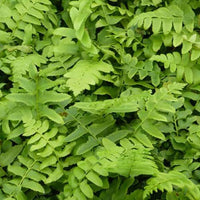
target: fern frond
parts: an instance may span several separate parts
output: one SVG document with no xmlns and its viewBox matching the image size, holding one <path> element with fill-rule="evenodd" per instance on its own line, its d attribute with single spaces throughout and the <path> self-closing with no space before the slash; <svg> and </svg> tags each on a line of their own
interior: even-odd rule
<svg viewBox="0 0 200 200">
<path fill-rule="evenodd" d="M 66 83 L 66 86 L 70 88 L 74 93 L 75 97 L 76 96 L 86 89 L 88 90 L 90 89 L 90 85 L 96 85 L 99 81 L 103 79 L 102 72 L 106 73 L 113 72 L 114 70 L 112 66 L 112 65 L 106 63 L 101 61 L 102 62 L 98 62 L 86 60 L 81 60 L 68 72 L 65 75 L 68 79 Z"/>
<path fill-rule="evenodd" d="M 10 101 L 19 103 L 19 107 L 21 105 L 26 105 L 31 108 L 35 108 L 36 113 L 33 112 L 33 115 L 36 115 L 38 119 L 39 118 L 43 116 L 44 116 L 58 123 L 63 123 L 63 120 L 61 116 L 52 109 L 51 110 L 48 106 L 51 104 L 55 104 L 61 102 L 70 100 L 70 96 L 66 94 L 59 93 L 55 91 L 47 91 L 47 89 L 51 88 L 55 85 L 54 84 L 53 82 L 45 78 L 41 78 L 35 77 L 36 81 L 37 82 L 34 82 L 25 78 L 20 78 L 18 79 L 19 85 L 22 89 L 23 88 L 26 92 L 19 93 L 18 91 L 8 95 L 5 97 Z"/>
<path fill-rule="evenodd" d="M 182 32 L 183 23 L 189 32 L 193 32 L 194 22 L 194 14 L 190 6 L 185 3 L 184 2 L 181 6 L 179 5 L 171 5 L 167 7 L 158 8 L 157 10 L 140 14 L 138 15 L 131 21 L 130 22 L 128 26 L 130 27 L 136 25 L 139 27 L 143 27 L 145 29 L 149 29 L 152 25 L 152 29 L 155 34 L 159 32 L 162 26 L 162 31 L 164 34 L 168 34 L 172 29 L 174 26 L 174 30 L 178 33 Z M 190 13 L 190 17 L 188 20 L 185 15 L 186 13 Z"/>
<path fill-rule="evenodd" d="M 126 196 L 128 188 L 133 184 L 134 180 L 133 178 L 128 179 L 124 181 L 122 179 L 118 178 L 118 179 L 113 180 L 113 183 L 112 181 L 109 187 L 110 188 L 105 191 L 102 191 L 100 195 L 98 196 L 103 199 L 108 200 L 108 198 L 114 198 L 118 200 L 119 199 L 124 197 L 125 196 Z"/>
<path fill-rule="evenodd" d="M 197 61 L 191 61 L 190 59 L 190 55 L 189 53 L 182 55 L 181 55 L 177 52 L 172 52 L 174 53 L 169 53 L 165 55 L 163 54 L 159 55 L 155 55 L 151 57 L 151 61 L 152 60 L 163 63 L 165 68 L 169 68 L 172 73 L 176 72 L 177 79 L 180 81 L 181 80 L 184 78 L 186 82 L 190 84 L 195 83 L 199 83 L 200 80 L 199 79 L 197 75 L 198 74 L 200 73 L 198 68 L 195 66 L 199 65 L 195 62 Z"/>
<path fill-rule="evenodd" d="M 3 188 L 2 188 L 5 194 L 7 194 L 9 198 L 13 197 L 18 196 L 18 193 L 22 192 L 22 193 L 26 191 L 25 189 L 29 189 L 35 192 L 43 193 L 44 195 L 45 191 L 41 182 L 46 180 L 45 174 L 40 171 L 39 167 L 39 163 L 35 160 L 29 157 L 20 155 L 19 157 L 18 155 L 18 161 L 16 161 L 11 165 L 8 166 L 8 170 L 12 175 L 12 179 L 9 180 L 3 184 Z"/>
<path fill-rule="evenodd" d="M 90 0 L 80 0 L 77 5 L 77 8 L 73 7 L 70 10 L 70 16 L 73 22 L 74 30 L 75 28 L 77 38 L 78 38 L 85 47 L 90 48 L 91 48 L 92 44 L 88 31 L 85 28 L 85 24 L 87 19 L 90 15 L 92 12 L 90 8 L 91 6 L 92 1 Z M 72 0 L 71 4 L 75 3 Z"/>
<path fill-rule="evenodd" d="M 163 192 L 165 190 L 170 193 L 173 191 L 175 186 L 183 190 L 181 191 L 191 200 L 195 200 L 199 198 L 200 198 L 200 192 L 198 187 L 190 180 L 183 174 L 179 172 L 175 171 L 171 171 L 167 173 L 159 173 L 155 175 L 157 176 L 150 178 L 147 182 L 147 186 L 145 186 L 144 197 L 144 198 L 153 193 L 153 191 L 158 192 L 156 191 L 160 190 Z"/>
<path fill-rule="evenodd" d="M 115 174 L 127 177 L 131 177 L 120 186 L 121 196 L 125 195 L 127 191 L 130 186 L 134 181 L 134 177 L 138 176 L 141 174 L 152 175 L 158 172 L 157 167 L 149 151 L 143 147 L 136 147 L 134 143 L 127 139 L 121 140 L 121 146 L 117 146 L 115 143 L 105 138 L 102 141 L 103 145 L 102 147 L 98 147 L 95 152 L 95 155 L 87 156 L 87 158 L 83 160 L 78 162 L 76 167 L 69 172 L 68 184 L 66 186 L 67 193 L 71 198 L 76 197 L 78 191 L 80 196 L 83 195 L 87 198 L 93 198 L 93 190 L 95 187 L 100 188 L 97 190 L 106 189 L 109 187 L 108 179 L 109 173 Z M 103 191 L 102 196 L 105 194 Z M 109 198 L 112 196 L 110 194 Z"/>
<path fill-rule="evenodd" d="M 101 143 L 101 140 L 102 136 L 107 135 L 111 137 L 117 139 L 116 135 L 120 134 L 121 133 L 116 134 L 112 132 L 109 132 L 110 129 L 111 131 L 115 123 L 115 121 L 111 115 L 109 115 L 105 118 L 103 117 L 91 114 L 87 114 L 83 112 L 78 112 L 78 110 L 74 108 L 70 108 L 72 109 L 67 110 L 68 115 L 66 119 L 65 120 L 65 124 L 66 124 L 71 127 L 71 129 L 67 136 L 65 140 L 66 142 L 70 142 L 82 140 L 81 144 L 77 143 L 78 144 L 79 144 L 77 148 L 76 153 L 80 155 L 81 154 L 85 153 L 91 150 L 99 144 Z"/>
<path fill-rule="evenodd" d="M 175 112 L 175 108 L 173 107 L 172 102 L 177 101 L 176 97 L 174 96 L 177 94 L 181 94 L 180 90 L 181 91 L 185 85 L 186 84 L 177 83 L 173 83 L 161 88 L 153 95 L 146 101 L 145 106 L 137 112 L 138 116 L 140 120 L 134 124 L 135 133 L 135 137 L 142 143 L 147 146 L 151 147 L 151 143 L 149 139 L 143 135 L 146 133 L 149 134 L 149 135 L 162 140 L 166 140 L 164 135 L 159 129 L 156 124 L 158 123 L 156 122 L 160 122 L 164 123 L 168 121 L 167 117 L 168 113 L 174 114 Z"/>
<path fill-rule="evenodd" d="M 100 114 L 98 115 L 113 113 L 123 113 L 134 112 L 138 110 L 139 108 L 138 101 L 140 98 L 140 96 L 138 96 L 139 92 L 136 97 L 136 95 L 128 96 L 121 96 L 123 97 L 108 100 L 92 102 L 81 102 L 75 103 L 75 107 L 88 112 L 95 114 Z"/>
</svg>

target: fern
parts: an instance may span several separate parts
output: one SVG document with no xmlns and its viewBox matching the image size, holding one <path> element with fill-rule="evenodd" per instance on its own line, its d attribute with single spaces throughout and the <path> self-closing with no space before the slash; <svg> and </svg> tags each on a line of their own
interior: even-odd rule
<svg viewBox="0 0 200 200">
<path fill-rule="evenodd" d="M 84 62 L 83 60 L 76 63 L 76 64 L 70 71 L 65 74 L 65 78 L 66 76 L 68 79 L 66 83 L 66 87 L 67 85 L 74 93 L 74 95 L 76 95 L 80 94 L 83 90 L 87 89 L 88 90 L 90 89 L 90 85 L 94 85 L 98 83 L 100 78 L 101 81 L 103 78 L 101 72 L 108 73 L 113 71 L 113 67 L 110 65 L 106 63 L 102 62 L 94 62 L 85 60 Z"/>
<path fill-rule="evenodd" d="M 45 193 L 45 191 L 40 182 L 45 180 L 45 174 L 42 173 L 38 167 L 39 163 L 35 160 L 31 158 L 20 155 L 19 157 L 18 155 L 18 161 L 14 162 L 13 164 L 8 166 L 8 171 L 12 174 L 12 179 L 9 180 L 4 183 L 3 184 L 3 191 L 9 196 L 6 198 L 14 199 L 14 197 L 18 197 L 16 198 L 19 199 L 21 195 L 23 198 L 23 200 L 25 195 L 21 188 L 27 189 L 25 188 L 30 189 L 36 192 Z"/>
<path fill-rule="evenodd" d="M 190 54 L 185 54 L 181 56 L 178 52 L 173 52 L 173 54 L 169 53 L 165 55 L 156 55 L 152 56 L 151 60 L 152 60 L 163 63 L 165 68 L 170 68 L 171 73 L 176 71 L 176 74 L 177 78 L 179 81 L 185 78 L 185 81 L 190 84 L 195 83 L 195 84 L 200 82 L 199 81 L 198 76 L 195 75 L 200 73 L 199 72 L 198 68 L 195 67 L 199 64 L 194 61 L 190 61 Z"/>
<path fill-rule="evenodd" d="M 96 156 L 93 155 L 88 157 L 83 161 L 79 161 L 76 168 L 73 169 L 69 174 L 68 184 L 65 189 L 67 191 L 67 198 L 81 198 L 85 199 L 94 197 L 93 190 L 94 185 L 100 189 L 104 189 L 109 187 L 107 178 L 110 173 L 118 174 L 127 177 L 131 176 L 129 184 L 133 183 L 133 177 L 141 175 L 139 173 L 146 174 L 153 174 L 157 172 L 157 167 L 152 158 L 149 154 L 148 150 L 140 147 L 136 147 L 131 141 L 125 139 L 121 141 L 121 146 L 117 146 L 112 142 L 104 137 L 103 142 L 103 147 L 98 148 L 96 151 Z M 126 194 L 126 188 L 125 191 L 121 188 L 124 193 Z M 119 195 L 123 196 L 122 194 Z"/>
<path fill-rule="evenodd" d="M 120 98 L 117 98 L 108 100 L 93 102 L 79 102 L 74 105 L 76 107 L 85 111 L 95 114 L 101 114 L 99 115 L 113 113 L 119 113 L 134 112 L 138 110 L 139 108 L 139 101 L 141 98 L 141 97 L 146 95 L 146 93 L 140 95 L 140 90 L 136 90 L 131 92 L 133 93 L 130 95 L 122 94 Z"/>
<path fill-rule="evenodd" d="M 162 27 L 162 33 L 167 34 L 171 31 L 173 27 L 176 32 L 179 33 L 182 31 L 183 25 L 184 24 L 187 30 L 191 32 L 193 31 L 194 23 L 194 14 L 190 7 L 184 2 L 184 3 L 177 5 L 171 5 L 167 7 L 158 8 L 157 10 L 140 14 L 133 19 L 129 24 L 129 28 L 130 27 L 134 25 L 138 25 L 138 27 L 144 27 L 144 29 L 147 29 L 152 26 L 153 33 L 159 33 L 159 32 Z M 190 16 L 186 15 L 190 13 Z"/>
<path fill-rule="evenodd" d="M 200 83 L 199 77 L 200 41 L 199 32 L 200 26 L 198 13 L 200 4 L 198 0 L 172 0 L 168 1 L 156 0 L 119 1 L 81 0 L 68 1 L 44 0 L 0 0 L 0 152 L 0 200 L 57 200 L 85 200 L 89 199 L 100 200 L 124 200 L 157 199 L 196 200 L 200 199 L 199 183 L 200 179 L 199 148 L 200 150 L 199 119 L 200 105 L 199 101 Z"/>
<path fill-rule="evenodd" d="M 77 110 L 77 109 L 72 108 L 66 111 L 68 115 L 66 119 L 65 118 L 65 123 L 70 127 L 69 131 L 65 140 L 66 142 L 70 142 L 77 141 L 77 143 L 76 154 L 80 155 L 90 151 L 101 143 L 101 140 L 104 135 L 113 141 L 117 141 L 128 135 L 131 131 L 127 129 L 123 129 L 119 130 L 115 128 L 115 122 L 114 118 L 110 115 L 103 117 L 96 115 L 89 114 L 83 113 Z"/>
<path fill-rule="evenodd" d="M 63 121 L 62 117 L 53 110 L 49 108 L 48 109 L 48 105 L 51 101 L 51 105 L 53 103 L 65 101 L 70 99 L 70 96 L 66 94 L 57 93 L 56 91 L 47 91 L 47 89 L 51 88 L 55 85 L 54 84 L 53 82 L 47 79 L 43 78 L 34 77 L 36 80 L 36 82 L 21 77 L 18 81 L 20 87 L 27 91 L 22 93 L 18 92 L 13 92 L 5 97 L 11 101 L 19 103 L 18 107 L 22 104 L 27 106 L 30 108 L 35 108 L 36 113 L 33 114 L 38 118 L 45 116 L 54 121 L 58 123 L 63 123 Z"/>
<path fill-rule="evenodd" d="M 162 191 L 166 190 L 166 191 L 170 193 L 173 191 L 173 187 L 175 186 L 179 187 L 186 196 L 190 199 L 195 199 L 199 198 L 199 194 L 200 195 L 198 187 L 191 181 L 187 179 L 184 175 L 176 171 L 172 171 L 168 173 L 160 173 L 156 176 L 148 180 L 147 184 L 149 184 L 145 187 L 144 198 L 148 195 L 155 191 L 157 192 L 158 189 Z"/>
</svg>

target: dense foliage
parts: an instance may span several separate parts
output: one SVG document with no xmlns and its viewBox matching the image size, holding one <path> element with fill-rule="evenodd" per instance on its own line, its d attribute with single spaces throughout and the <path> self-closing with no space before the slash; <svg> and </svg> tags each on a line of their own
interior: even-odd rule
<svg viewBox="0 0 200 200">
<path fill-rule="evenodd" d="M 200 200 L 200 116 L 200 34 L 200 1 L 196 0 L 51 0 L 0 0 L 0 131 L 0 200 L 7 200 L 118 200 Z"/>
</svg>

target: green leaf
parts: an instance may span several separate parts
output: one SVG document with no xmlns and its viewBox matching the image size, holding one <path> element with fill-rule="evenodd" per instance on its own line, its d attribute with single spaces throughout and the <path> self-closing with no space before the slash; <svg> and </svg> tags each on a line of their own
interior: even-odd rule
<svg viewBox="0 0 200 200">
<path fill-rule="evenodd" d="M 22 17 L 22 19 L 23 21 L 28 23 L 37 25 L 41 25 L 41 24 L 40 20 L 30 15 L 26 14 Z"/>
<path fill-rule="evenodd" d="M 164 34 L 167 34 L 171 31 L 172 27 L 172 20 L 170 19 L 163 19 L 162 21 L 163 25 L 162 23 L 163 29 Z"/>
<path fill-rule="evenodd" d="M 63 170 L 61 165 L 59 164 L 57 164 L 56 168 L 49 176 L 45 181 L 46 184 L 48 184 L 56 181 L 62 177 L 63 175 Z"/>
<path fill-rule="evenodd" d="M 182 19 L 179 18 L 175 18 L 173 21 L 173 25 L 176 32 L 179 33 L 182 31 Z"/>
<path fill-rule="evenodd" d="M 7 95 L 6 98 L 11 101 L 15 102 L 19 102 L 24 104 L 28 106 L 34 106 L 35 104 L 35 98 L 34 96 L 30 94 L 16 93 L 11 93 Z"/>
<path fill-rule="evenodd" d="M 200 50 L 196 49 L 192 49 L 191 57 L 191 61 L 197 60 L 200 56 Z"/>
<path fill-rule="evenodd" d="M 156 52 L 160 49 L 162 45 L 162 41 L 161 37 L 157 36 L 156 36 L 152 38 L 153 42 L 153 50 Z"/>
<path fill-rule="evenodd" d="M 38 183 L 34 181 L 28 179 L 24 179 L 22 183 L 22 186 L 25 188 L 27 188 L 32 190 L 36 192 L 39 192 L 44 194 L 45 192 L 45 191 L 41 184 Z"/>
<path fill-rule="evenodd" d="M 183 40 L 183 38 L 181 34 L 175 34 L 173 37 L 173 46 L 176 47 L 182 44 Z"/>
<path fill-rule="evenodd" d="M 157 104 L 156 108 L 159 110 L 164 112 L 175 113 L 175 108 L 173 106 L 166 102 L 162 101 L 161 101 Z"/>
<path fill-rule="evenodd" d="M 55 156 L 53 155 L 50 156 L 44 159 L 41 165 L 40 166 L 40 170 L 41 170 L 49 166 L 51 166 L 55 164 L 56 164 L 57 160 Z"/>
<path fill-rule="evenodd" d="M 89 185 L 85 179 L 84 182 L 83 180 L 80 184 L 80 188 L 81 190 L 85 195 L 85 196 L 92 199 L 93 197 L 93 191 L 91 187 Z"/>
<path fill-rule="evenodd" d="M 55 35 L 63 36 L 64 38 L 64 36 L 69 38 L 72 39 L 76 37 L 75 35 L 75 31 L 74 30 L 70 28 L 65 28 L 61 27 L 56 29 L 55 29 L 53 33 Z"/>
<path fill-rule="evenodd" d="M 152 136 L 162 140 L 165 140 L 165 137 L 162 133 L 156 126 L 151 123 L 151 121 L 147 120 L 142 124 L 142 127 L 146 132 Z"/>
<path fill-rule="evenodd" d="M 11 34 L 8 32 L 7 32 L 0 30 L 0 42 L 3 43 L 7 43 L 11 42 Z"/>
<path fill-rule="evenodd" d="M 37 18 L 38 19 L 44 19 L 44 17 L 42 13 L 33 7 L 30 9 L 29 9 L 28 13 L 32 16 Z"/>
<path fill-rule="evenodd" d="M 144 24 L 144 28 L 145 30 L 149 29 L 150 25 L 151 27 L 152 19 L 148 17 L 146 19 L 145 17 Z"/>
<path fill-rule="evenodd" d="M 14 165 L 9 165 L 8 167 L 8 171 L 16 175 L 23 177 L 27 170 L 26 169 L 21 167 L 22 166 Z"/>
<path fill-rule="evenodd" d="M 77 149 L 76 153 L 77 155 L 81 155 L 89 151 L 93 148 L 97 146 L 98 146 L 99 142 L 98 143 L 97 139 L 94 138 L 90 136 L 89 135 L 88 140 L 87 142 L 80 145 Z"/>
<path fill-rule="evenodd" d="M 182 51 L 181 49 L 182 54 L 185 54 L 189 52 L 192 48 L 192 43 L 187 41 L 183 41 Z"/>
<path fill-rule="evenodd" d="M 190 84 L 194 83 L 193 82 L 193 72 L 191 68 L 187 67 L 185 67 L 185 73 L 184 71 L 186 82 L 188 82 Z"/>
<path fill-rule="evenodd" d="M 87 133 L 87 130 L 83 127 L 79 126 L 78 128 L 77 126 L 77 129 L 67 136 L 65 140 L 67 142 L 71 142 L 76 140 Z"/>
<path fill-rule="evenodd" d="M 21 87 L 26 90 L 26 91 L 31 93 L 35 92 L 36 88 L 36 84 L 31 80 L 29 80 L 26 78 L 20 77 L 18 81 L 20 85 L 20 87 Z"/>
<path fill-rule="evenodd" d="M 134 112 L 138 110 L 138 106 L 137 101 L 134 96 L 130 96 L 128 97 L 122 97 L 109 100 L 93 102 L 79 102 L 74 105 L 76 107 L 85 111 L 96 114 L 102 114 L 107 113 L 105 114 L 114 113 L 119 113 Z"/>
<path fill-rule="evenodd" d="M 152 111 L 151 113 L 150 111 L 149 118 L 154 120 L 167 122 L 167 120 L 166 116 L 163 116 L 165 115 L 158 113 L 160 112 L 154 111 Z"/>
<path fill-rule="evenodd" d="M 103 168 L 102 167 L 101 165 L 97 163 L 93 168 L 93 170 L 97 173 L 102 176 L 108 176 L 109 175 L 107 170 Z"/>
<path fill-rule="evenodd" d="M 44 104 L 50 102 L 61 102 L 66 100 L 70 100 L 71 97 L 69 95 L 61 93 L 59 93 L 52 91 L 44 91 L 46 92 L 42 92 L 39 96 L 39 100 L 41 104 Z"/>
<path fill-rule="evenodd" d="M 90 85 L 96 85 L 102 77 L 101 72 L 108 73 L 113 71 L 113 67 L 109 64 L 106 63 L 102 61 L 98 62 L 86 60 L 81 60 L 68 72 L 65 75 L 68 79 L 66 83 L 67 86 L 73 91 L 75 96 L 76 96 L 86 89 L 88 90 L 90 89 Z"/>
<path fill-rule="evenodd" d="M 7 152 L 3 153 L 1 153 L 0 158 L 0 166 L 4 167 L 7 166 L 12 163 L 22 150 L 23 146 L 24 145 L 16 145 L 10 148 L 9 149 Z"/>
<path fill-rule="evenodd" d="M 161 21 L 162 23 L 161 19 L 157 18 L 153 18 L 152 27 L 152 29 L 155 34 L 159 33 L 159 32 L 161 28 Z"/>
<path fill-rule="evenodd" d="M 152 142 L 151 141 L 144 133 L 138 132 L 133 136 L 140 141 L 144 146 L 151 148 L 153 148 Z"/>
<path fill-rule="evenodd" d="M 51 109 L 46 106 L 42 106 L 41 111 L 41 116 L 45 116 L 51 120 L 59 124 L 63 124 L 64 122 L 61 116 L 57 113 L 56 112 L 55 110 Z"/>
<path fill-rule="evenodd" d="M 41 138 L 37 143 L 37 144 L 32 145 L 30 149 L 30 151 L 34 151 L 39 150 L 45 146 L 46 146 L 47 142 L 45 139 Z"/>
<path fill-rule="evenodd" d="M 103 185 L 103 183 L 99 176 L 94 172 L 92 171 L 90 171 L 86 176 L 87 179 L 96 185 L 100 187 L 104 186 Z"/>
</svg>

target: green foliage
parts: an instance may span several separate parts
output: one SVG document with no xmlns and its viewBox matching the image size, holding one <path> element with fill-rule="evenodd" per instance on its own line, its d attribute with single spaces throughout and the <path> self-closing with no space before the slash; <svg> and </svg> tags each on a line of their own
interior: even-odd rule
<svg viewBox="0 0 200 200">
<path fill-rule="evenodd" d="M 89 84 L 90 85 L 94 85 L 98 83 L 99 81 L 99 79 L 104 79 L 101 74 L 100 72 L 108 73 L 112 71 L 114 71 L 113 70 L 112 66 L 103 62 L 98 62 L 83 60 L 78 62 L 77 62 L 73 68 L 68 72 L 64 75 L 64 76 L 68 78 L 66 85 L 73 91 L 75 96 L 79 94 L 85 89 L 89 90 L 90 88 Z"/>
<path fill-rule="evenodd" d="M 147 182 L 147 186 L 145 187 L 144 196 L 145 197 L 154 191 L 160 190 L 163 191 L 165 190 L 170 193 L 173 191 L 173 186 L 176 186 L 182 189 L 183 189 L 184 194 L 190 199 L 198 199 L 200 196 L 199 190 L 197 186 L 185 176 L 182 174 L 176 171 L 172 171 L 167 174 L 163 173 L 157 174 L 156 177 L 150 178 Z"/>
<path fill-rule="evenodd" d="M 89 199 L 100 200 L 153 200 L 157 199 L 176 200 L 200 200 L 200 189 L 199 185 L 200 177 L 200 120 L 199 116 L 200 108 L 200 38 L 199 34 L 200 24 L 199 10 L 200 4 L 198 0 L 138 0 L 132 1 L 105 0 L 0 0 L 0 146 L 0 200 L 85 200 Z"/>
</svg>

